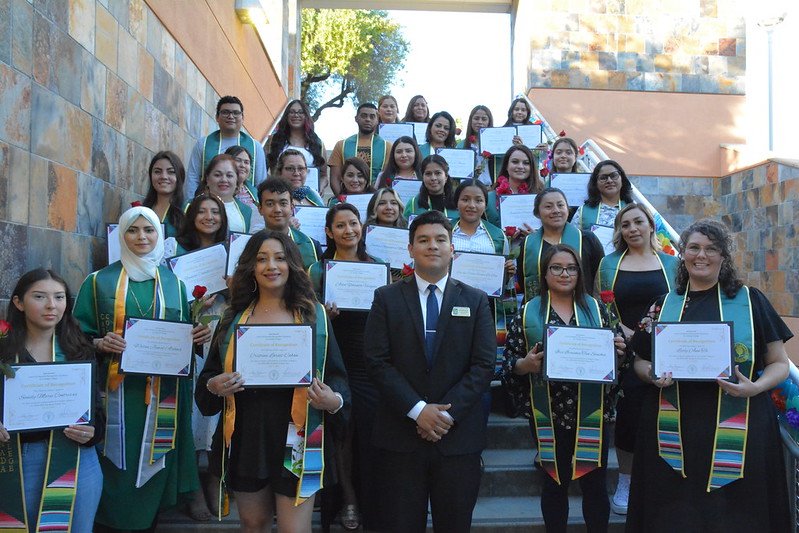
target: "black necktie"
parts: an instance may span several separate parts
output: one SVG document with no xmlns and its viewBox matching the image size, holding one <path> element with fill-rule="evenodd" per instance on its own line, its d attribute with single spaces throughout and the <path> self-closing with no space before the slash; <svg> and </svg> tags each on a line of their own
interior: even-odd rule
<svg viewBox="0 0 799 533">
<path fill-rule="evenodd" d="M 426 330 L 425 334 L 426 344 L 426 353 L 428 366 L 432 366 L 433 354 L 439 311 L 438 305 L 435 293 L 436 289 L 436 285 L 430 284 L 427 289 L 428 293 L 426 308 Z"/>
</svg>

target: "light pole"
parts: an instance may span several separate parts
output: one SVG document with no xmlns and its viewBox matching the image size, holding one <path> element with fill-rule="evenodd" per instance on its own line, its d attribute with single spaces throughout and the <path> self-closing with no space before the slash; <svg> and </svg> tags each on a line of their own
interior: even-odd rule
<svg viewBox="0 0 799 533">
<path fill-rule="evenodd" d="M 766 30 L 767 34 L 767 51 L 768 56 L 767 60 L 768 78 L 768 113 L 769 135 L 769 151 L 773 151 L 774 122 L 773 109 L 773 34 L 774 28 L 784 20 L 786 13 L 767 17 L 760 20 L 757 24 Z"/>
</svg>

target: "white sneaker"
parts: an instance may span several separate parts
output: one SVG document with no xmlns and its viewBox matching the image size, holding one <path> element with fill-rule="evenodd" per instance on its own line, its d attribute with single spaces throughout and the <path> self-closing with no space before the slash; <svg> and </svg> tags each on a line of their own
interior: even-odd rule
<svg viewBox="0 0 799 533">
<path fill-rule="evenodd" d="M 625 515 L 627 514 L 630 483 L 630 475 L 620 474 L 616 490 L 611 502 L 611 508 L 614 513 L 621 515 Z"/>
</svg>

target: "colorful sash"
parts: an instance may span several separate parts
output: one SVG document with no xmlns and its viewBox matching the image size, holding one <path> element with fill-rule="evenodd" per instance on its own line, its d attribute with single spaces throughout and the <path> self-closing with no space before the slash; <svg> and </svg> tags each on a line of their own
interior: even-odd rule
<svg viewBox="0 0 799 533">
<path fill-rule="evenodd" d="M 601 204 L 601 202 L 595 206 L 591 206 L 587 204 L 581 205 L 580 214 L 580 227 L 585 231 L 591 231 L 591 226 L 598 223 Z M 620 209 L 626 205 L 626 201 L 620 200 L 617 207 Z"/>
<path fill-rule="evenodd" d="M 540 263 L 543 250 L 543 237 L 544 231 L 543 227 L 526 237 L 523 245 L 524 253 L 522 269 L 522 273 L 524 278 L 524 300 L 528 301 L 540 293 Z M 581 231 L 572 225 L 567 223 L 564 227 L 559 243 L 567 244 L 574 248 L 582 259 L 582 235 Z"/>
<path fill-rule="evenodd" d="M 251 158 L 251 167 L 249 176 L 244 183 L 248 190 L 251 191 L 255 189 L 256 151 L 258 148 L 262 149 L 251 136 L 240 130 L 238 142 L 238 145 L 248 150 Z M 221 148 L 221 132 L 218 130 L 208 135 L 204 140 L 203 153 L 203 159 L 200 171 L 200 181 L 203 180 L 206 167 L 213 157 L 222 153 Z"/>
<path fill-rule="evenodd" d="M 576 479 L 601 466 L 604 423 L 604 385 L 593 383 L 578 383 L 577 426 L 571 479 Z M 555 435 L 552 419 L 550 385 L 530 374 L 530 391 L 533 416 L 538 444 L 538 460 L 544 470 L 560 485 L 561 479 L 557 464 Z M 550 301 L 547 293 L 542 312 L 542 296 L 537 296 L 525 304 L 522 315 L 526 349 L 527 353 L 544 338 L 545 323 L 550 319 Z M 590 311 L 587 315 L 582 307 L 574 304 L 575 318 L 578 326 L 602 327 L 601 315 L 598 302 L 587 295 L 586 303 Z"/>
<path fill-rule="evenodd" d="M 390 145 L 378 135 L 372 134 L 370 140 L 370 183 L 374 185 L 378 175 L 383 169 L 384 163 L 388 155 Z M 358 156 L 358 140 L 359 134 L 356 134 L 344 140 L 342 151 L 344 161 L 349 158 Z"/>
<path fill-rule="evenodd" d="M 597 281 L 601 291 L 613 291 L 614 289 L 619 270 L 620 265 L 628 251 L 627 249 L 622 252 L 615 252 L 605 256 L 601 261 L 597 273 Z M 671 291 L 675 281 L 676 277 L 678 261 L 677 257 L 661 252 L 653 252 L 658 260 L 669 291 Z M 621 316 L 614 299 L 613 305 L 617 317 Z"/>
<path fill-rule="evenodd" d="M 715 433 L 713 455 L 707 488 L 708 493 L 744 477 L 745 458 L 748 430 L 749 398 L 738 398 L 723 393 L 723 389 L 718 387 L 717 425 Z M 742 287 L 734 298 L 728 298 L 717 284 L 720 315 L 720 321 L 734 321 L 733 334 L 734 338 L 735 362 L 744 376 L 751 380 L 753 376 L 755 347 L 751 304 L 748 287 Z M 679 381 L 674 386 L 660 389 L 658 424 L 658 437 L 659 455 L 676 471 L 685 477 L 680 420 Z M 666 296 L 659 317 L 661 321 L 676 322 L 682 319 L 688 288 L 681 296 L 673 291 Z"/>
<path fill-rule="evenodd" d="M 63 431 L 49 431 L 48 450 L 41 500 L 39 506 L 36 533 L 56 531 L 70 531 L 77 488 L 77 481 L 82 448 L 75 442 L 64 436 Z M 28 526 L 26 508 L 35 502 L 25 502 L 24 483 L 24 475 L 22 465 L 22 445 L 19 435 L 14 435 L 8 442 L 0 443 L 0 492 L 0 533 L 28 533 Z M 52 350 L 54 362 L 66 361 L 66 357 L 54 336 Z"/>
</svg>

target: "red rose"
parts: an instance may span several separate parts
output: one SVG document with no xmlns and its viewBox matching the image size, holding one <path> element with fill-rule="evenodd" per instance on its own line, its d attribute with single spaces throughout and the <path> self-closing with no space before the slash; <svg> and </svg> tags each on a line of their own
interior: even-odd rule
<svg viewBox="0 0 799 533">
<path fill-rule="evenodd" d="M 461 128 L 457 128 L 456 131 L 456 135 L 460 135 L 462 132 Z"/>
<path fill-rule="evenodd" d="M 566 134 L 565 130 L 561 130 L 559 134 L 560 137 L 565 137 L 566 135 Z"/>
<path fill-rule="evenodd" d="M 492 154 L 491 153 L 487 151 L 483 151 L 481 155 L 483 158 L 487 158 L 491 157 Z"/>
<path fill-rule="evenodd" d="M 549 170 L 545 167 L 539 171 L 541 177 L 545 177 L 549 174 Z"/>
<path fill-rule="evenodd" d="M 519 194 L 527 194 L 528 192 L 528 187 L 526 183 L 523 183 L 519 185 L 517 189 Z"/>
<path fill-rule="evenodd" d="M 517 231 L 517 227 L 513 226 L 508 226 L 504 228 L 505 234 L 510 238 L 514 236 Z"/>
<path fill-rule="evenodd" d="M 341 203 L 345 203 L 347 198 L 347 196 L 343 194 L 337 197 L 337 200 Z"/>
<path fill-rule="evenodd" d="M 600 298 L 603 303 L 608 304 L 612 303 L 615 299 L 615 295 L 613 291 L 609 290 L 610 291 L 601 291 L 600 294 Z"/>
<path fill-rule="evenodd" d="M 780 389 L 774 389 L 771 393 L 772 400 L 776 408 L 781 412 L 785 412 L 786 404 L 785 399 L 782 395 Z"/>
<path fill-rule="evenodd" d="M 0 319 L 0 338 L 2 338 L 6 337 L 11 330 L 12 328 L 11 324 L 9 322 Z"/>
<path fill-rule="evenodd" d="M 542 120 L 539 119 L 539 120 L 534 121 L 533 124 L 536 125 L 540 125 L 542 124 Z"/>
<path fill-rule="evenodd" d="M 406 264 L 403 264 L 402 273 L 403 276 L 406 277 L 410 276 L 414 274 L 414 268 Z"/>
<path fill-rule="evenodd" d="M 580 147 L 579 149 L 579 153 L 580 155 L 584 155 L 585 154 L 585 150 L 584 147 Z"/>
<path fill-rule="evenodd" d="M 497 194 L 497 197 L 504 195 L 512 194 L 512 190 L 510 188 L 507 177 L 503 176 L 500 176 L 497 181 L 496 185 L 495 190 Z"/>
<path fill-rule="evenodd" d="M 131 207 L 141 207 L 142 205 L 143 204 L 139 201 L 133 201 L 135 202 L 131 202 Z"/>
<path fill-rule="evenodd" d="M 468 139 L 469 143 L 474 143 L 476 142 L 476 138 L 473 134 L 472 136 L 469 136 Z"/>
<path fill-rule="evenodd" d="M 201 298 L 205 295 L 207 291 L 207 287 L 198 285 L 196 285 L 193 290 L 192 292 L 192 296 L 196 299 L 200 299 Z"/>
</svg>

